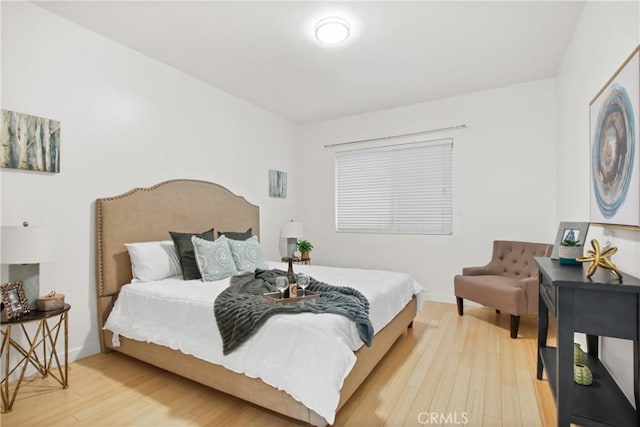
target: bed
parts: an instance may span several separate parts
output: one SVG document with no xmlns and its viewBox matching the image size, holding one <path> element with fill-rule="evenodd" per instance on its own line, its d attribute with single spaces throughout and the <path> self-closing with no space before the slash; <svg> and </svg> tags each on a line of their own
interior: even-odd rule
<svg viewBox="0 0 640 427">
<path fill-rule="evenodd" d="M 153 285 L 132 283 L 131 264 L 125 243 L 167 240 L 168 231 L 199 231 L 213 228 L 219 231 L 252 229 L 254 235 L 260 236 L 259 208 L 217 184 L 193 180 L 172 180 L 147 188 L 138 188 L 118 196 L 96 200 L 96 227 L 97 299 L 102 352 L 117 351 L 289 417 L 315 425 L 331 424 L 335 414 L 346 402 L 395 342 L 411 325 L 419 304 L 415 297 L 403 297 L 407 301 L 393 307 L 386 303 L 381 311 L 388 311 L 387 319 L 375 320 L 373 306 L 380 306 L 388 297 L 369 292 L 368 298 L 372 298 L 372 323 L 377 324 L 375 337 L 371 347 L 351 345 L 353 362 L 345 371 L 342 387 L 338 387 L 334 412 L 301 398 L 296 393 L 255 372 L 245 374 L 230 362 L 218 363 L 214 356 L 201 355 L 172 343 L 144 335 L 133 337 L 134 333 L 117 324 L 125 325 L 126 301 L 137 306 L 147 303 L 134 297 L 149 289 L 177 300 L 181 280 L 175 278 Z M 337 269 L 315 266 L 295 266 L 308 274 L 333 279 L 345 277 L 354 283 L 354 287 L 370 285 L 378 278 L 388 277 L 392 279 L 400 277 L 395 273 L 347 269 L 340 273 Z M 188 301 L 184 304 L 199 305 L 215 296 L 214 287 L 192 283 L 201 288 L 197 302 Z M 203 317 L 212 315 L 213 300 L 210 310 L 201 309 L 197 316 Z M 110 314 L 121 292 L 122 296 L 111 319 Z M 268 321 L 276 325 L 285 320 L 275 317 Z M 270 263 L 270 268 L 285 268 L 281 263 Z M 268 323 L 264 327 L 264 340 L 269 338 Z M 418 294 L 419 286 L 414 284 L 412 293 Z M 103 329 L 108 323 L 111 329 Z"/>
</svg>

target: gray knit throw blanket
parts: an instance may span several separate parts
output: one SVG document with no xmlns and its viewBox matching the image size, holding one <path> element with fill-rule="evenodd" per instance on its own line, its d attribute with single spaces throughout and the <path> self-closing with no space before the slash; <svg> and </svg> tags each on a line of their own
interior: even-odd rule
<svg viewBox="0 0 640 427">
<path fill-rule="evenodd" d="M 363 294 L 353 288 L 333 286 L 310 278 L 310 283 L 307 289 L 314 292 L 318 292 L 322 295 L 311 302 L 300 302 L 288 304 L 272 304 L 264 299 L 263 294 L 277 291 L 275 284 L 276 278 L 280 276 L 286 276 L 286 272 L 279 270 L 262 270 L 258 269 L 253 273 L 246 273 L 231 277 L 230 286 L 217 297 L 214 304 L 214 312 L 223 343 L 223 354 L 227 355 L 247 340 L 272 316 L 278 314 L 293 314 L 306 312 L 317 313 L 330 313 L 342 315 L 355 322 L 361 339 L 367 346 L 371 346 L 374 330 L 369 318 L 369 302 Z"/>
</svg>

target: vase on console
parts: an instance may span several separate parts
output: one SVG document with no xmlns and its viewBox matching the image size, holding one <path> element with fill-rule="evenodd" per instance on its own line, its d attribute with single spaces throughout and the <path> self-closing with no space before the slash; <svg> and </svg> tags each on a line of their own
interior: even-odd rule
<svg viewBox="0 0 640 427">
<path fill-rule="evenodd" d="M 582 349 L 580 344 L 578 343 L 574 343 L 574 364 L 586 364 L 586 354 Z"/>
<path fill-rule="evenodd" d="M 591 371 L 585 364 L 576 363 L 574 366 L 574 381 L 578 384 L 587 386 L 592 384 L 593 376 Z"/>
</svg>

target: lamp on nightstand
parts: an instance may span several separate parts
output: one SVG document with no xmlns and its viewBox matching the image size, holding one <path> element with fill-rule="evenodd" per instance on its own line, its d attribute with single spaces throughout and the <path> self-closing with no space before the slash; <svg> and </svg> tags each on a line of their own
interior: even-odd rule
<svg viewBox="0 0 640 427">
<path fill-rule="evenodd" d="M 281 229 L 280 236 L 282 238 L 287 238 L 287 258 L 293 258 L 293 254 L 297 247 L 297 239 L 303 237 L 303 232 L 302 223 L 292 221 L 284 223 Z"/>
<path fill-rule="evenodd" d="M 21 281 L 31 310 L 37 310 L 37 299 L 39 295 L 39 263 L 54 260 L 50 244 L 51 242 L 48 229 L 40 227 L 32 227 L 25 221 L 22 227 L 12 226 L 2 226 L 0 238 L 1 242 L 0 263 L 9 265 L 9 281 Z"/>
</svg>

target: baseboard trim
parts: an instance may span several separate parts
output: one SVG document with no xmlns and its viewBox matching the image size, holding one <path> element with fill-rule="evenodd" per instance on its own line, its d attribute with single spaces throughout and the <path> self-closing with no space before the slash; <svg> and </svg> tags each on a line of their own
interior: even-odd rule
<svg viewBox="0 0 640 427">
<path fill-rule="evenodd" d="M 425 300 L 436 302 L 447 303 L 454 303 L 455 305 L 455 296 L 453 295 L 447 295 L 437 294 L 425 293 Z"/>
<path fill-rule="evenodd" d="M 94 345 L 89 345 L 81 347 L 77 347 L 73 349 L 69 349 L 68 355 L 69 363 L 71 363 L 83 358 L 91 356 L 100 353 L 100 348 L 99 344 L 92 344 Z"/>
<path fill-rule="evenodd" d="M 450 295 L 434 294 L 426 293 L 425 300 L 436 302 L 445 303 L 456 304 L 456 299 L 455 295 Z M 464 302 L 465 306 L 483 307 L 483 305 L 476 303 L 472 301 L 465 300 Z"/>
</svg>

